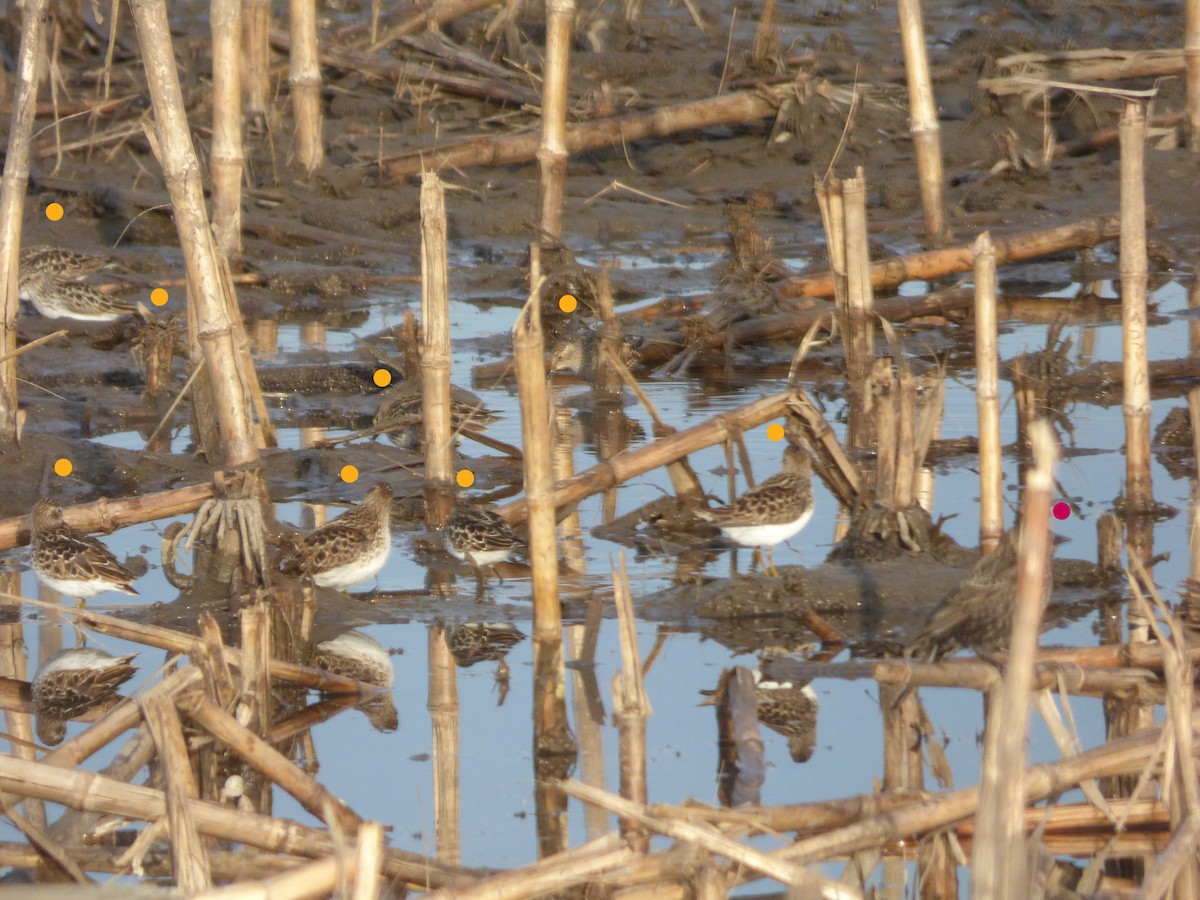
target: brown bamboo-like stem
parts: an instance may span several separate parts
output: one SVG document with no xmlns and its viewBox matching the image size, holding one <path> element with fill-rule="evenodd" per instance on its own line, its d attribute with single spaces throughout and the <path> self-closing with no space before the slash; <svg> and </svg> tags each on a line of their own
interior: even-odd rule
<svg viewBox="0 0 1200 900">
<path fill-rule="evenodd" d="M 88 532 L 110 532 L 116 528 L 194 512 L 205 500 L 214 496 L 214 485 L 210 482 L 121 500 L 100 499 L 95 502 L 64 508 L 64 520 L 73 527 Z M 0 520 L 0 550 L 26 545 L 30 539 L 30 517 L 26 515 Z"/>
<path fill-rule="evenodd" d="M 416 10 L 398 24 L 384 32 L 372 45 L 367 48 L 369 53 L 376 54 L 380 49 L 404 36 L 418 33 L 431 26 L 437 26 L 484 8 L 497 4 L 500 0 L 439 0 L 423 8 Z"/>
<path fill-rule="evenodd" d="M 765 854 L 724 835 L 710 826 L 677 820 L 659 819 L 649 814 L 644 804 L 634 802 L 571 779 L 563 783 L 563 790 L 584 802 L 598 804 L 653 831 L 699 846 L 708 851 L 723 856 L 740 865 L 789 885 L 803 896 L 822 897 L 848 897 L 854 895 L 840 891 L 831 882 L 800 867 L 785 862 L 776 854 Z"/>
<path fill-rule="evenodd" d="M 270 16 L 270 0 L 241 0 L 243 61 L 241 83 L 244 94 L 246 113 L 257 118 L 264 117 L 267 111 L 270 93 L 269 74 L 270 47 L 269 42 Z"/>
<path fill-rule="evenodd" d="M 1186 104 L 1184 132 L 1187 149 L 1193 153 L 1200 152 L 1200 0 L 1186 0 L 1185 7 L 1184 42 L 1183 52 L 1186 86 Z"/>
<path fill-rule="evenodd" d="M 459 704 L 456 681 L 456 665 L 446 641 L 444 629 L 436 625 L 428 630 L 429 691 L 427 705 L 431 721 L 434 770 L 433 791 L 435 839 L 438 858 L 453 864 L 461 863 L 460 751 Z"/>
<path fill-rule="evenodd" d="M 619 559 L 619 573 L 614 573 L 614 598 L 619 623 L 622 669 L 612 677 L 613 713 L 620 734 L 620 793 L 623 798 L 641 804 L 647 803 L 646 724 L 651 711 L 645 688 L 637 640 L 636 625 L 624 554 Z M 634 822 L 622 818 L 620 830 L 632 848 L 644 853 L 649 851 L 649 836 Z"/>
<path fill-rule="evenodd" d="M 623 117 L 582 123 L 568 128 L 565 137 L 565 145 L 570 154 L 601 148 L 620 148 L 624 143 L 722 124 L 760 120 L 777 114 L 777 105 L 754 92 L 739 92 L 716 98 L 664 107 Z M 426 169 L 461 168 L 473 166 L 496 166 L 527 162 L 535 159 L 541 140 L 540 135 L 518 135 L 489 139 L 479 139 L 456 146 L 428 151 L 421 151 L 420 155 L 383 162 L 386 177 L 397 180 L 413 176 Z"/>
<path fill-rule="evenodd" d="M 1095 245 L 1118 237 L 1122 233 L 1120 216 L 1108 216 L 1084 220 L 1058 227 L 1004 237 L 994 237 L 997 266 L 1066 250 Z M 909 280 L 931 280 L 953 274 L 971 271 L 974 265 L 972 245 L 967 244 L 881 260 L 870 265 L 871 283 L 876 290 L 897 286 Z M 789 279 L 779 284 L 776 290 L 784 297 L 812 296 L 828 297 L 834 294 L 833 275 L 829 272 L 819 272 Z"/>
<path fill-rule="evenodd" d="M 453 433 L 450 411 L 450 381 L 451 359 L 448 270 L 447 225 L 443 182 L 430 170 L 423 175 L 421 194 L 421 227 L 422 317 L 423 335 L 420 357 L 421 363 L 425 453 L 425 490 L 428 520 L 433 527 L 441 527 L 448 513 L 448 490 L 453 478 L 452 465 Z"/>
<path fill-rule="evenodd" d="M 212 72 L 213 131 L 210 167 L 212 182 L 213 223 L 218 251 L 227 259 L 239 258 L 242 252 L 241 227 L 241 184 L 243 175 L 241 59 L 242 53 L 242 15 L 241 0 L 212 0 L 210 10 L 213 67 Z"/>
<path fill-rule="evenodd" d="M 176 701 L 180 710 L 251 766 L 291 795 L 303 807 L 328 825 L 354 832 L 363 820 L 341 801 L 284 755 L 198 691 L 189 691 L 181 694 Z"/>
<path fill-rule="evenodd" d="M 1004 529 L 1003 512 L 999 385 L 998 327 L 996 307 L 996 280 L 995 253 L 989 232 L 978 236 L 974 246 L 975 262 L 975 345 L 980 478 L 980 550 L 989 555 L 997 546 Z"/>
<path fill-rule="evenodd" d="M 30 762 L 0 755 L 0 790 L 52 801 L 73 808 L 148 820 L 160 819 L 167 814 L 163 792 L 150 788 L 122 783 L 100 775 L 79 770 L 69 771 L 40 762 Z M 188 800 L 187 807 L 199 833 L 223 840 L 240 842 L 272 852 L 290 853 L 311 858 L 321 857 L 336 851 L 336 841 L 327 832 L 282 819 L 258 815 L 206 801 Z M 398 849 L 386 849 L 383 870 L 389 876 L 402 878 L 423 889 L 471 880 L 478 872 Z"/>
<path fill-rule="evenodd" d="M 943 173 L 940 144 L 940 131 L 925 42 L 925 32 L 920 0 L 898 0 L 899 24 L 904 52 L 910 110 L 911 128 L 916 154 L 924 218 L 926 246 L 939 247 L 948 237 L 943 192 Z"/>
<path fill-rule="evenodd" d="M 1024 799 L 1019 788 L 1024 778 L 1030 695 L 1049 558 L 1049 531 L 1050 501 L 1054 483 L 1053 471 L 1057 454 L 1052 428 L 1041 419 L 1030 426 L 1035 464 L 1026 481 L 1019 552 L 1016 602 L 1013 619 L 1011 647 L 1002 688 L 990 711 L 981 780 L 980 803 L 972 861 L 972 893 L 977 896 L 1015 897 L 1027 891 L 1026 854 L 1014 851 L 1022 845 Z"/>
<path fill-rule="evenodd" d="M 1121 215 L 1120 264 L 1123 340 L 1123 410 L 1126 428 L 1126 492 L 1131 509 L 1136 513 L 1147 513 L 1153 506 L 1150 461 L 1150 401 L 1147 341 L 1147 257 L 1144 167 L 1145 130 L 1144 111 L 1139 103 L 1128 102 L 1120 122 L 1121 174 Z M 1148 561 L 1150 548 L 1139 543 L 1135 549 Z"/>
<path fill-rule="evenodd" d="M 570 54 L 575 7 L 574 0 L 546 0 L 546 53 L 544 67 L 541 118 L 541 141 L 537 154 L 540 169 L 541 231 L 543 243 L 561 238 L 566 167 L 568 154 L 565 138 Z"/>
<path fill-rule="evenodd" d="M 529 555 L 532 567 L 533 631 L 533 730 L 535 771 L 557 773 L 563 761 L 574 757 L 576 746 L 568 724 L 565 699 L 565 675 L 562 646 L 562 620 L 558 589 L 557 540 L 548 387 L 544 367 L 544 349 L 539 297 L 542 284 L 540 278 L 532 283 L 532 290 L 513 328 L 513 341 L 522 423 L 525 485 L 529 527 Z M 540 786 L 535 799 L 538 815 L 540 856 L 565 849 L 565 800 L 557 789 L 547 784 Z M 534 266 L 539 266 L 540 255 L 533 249 Z"/>
<path fill-rule="evenodd" d="M 2 183 L 0 187 L 0 293 L 3 315 L 0 319 L 0 353 L 6 358 L 0 364 L 0 443 L 12 445 L 19 441 L 17 370 L 15 358 L 19 307 L 18 286 L 18 260 L 21 241 L 24 198 L 30 171 L 30 142 L 36 110 L 38 63 L 44 55 L 43 21 L 47 5 L 46 0 L 27 0 L 22 10 L 15 90 Z"/>
<path fill-rule="evenodd" d="M 321 95 L 322 84 L 319 58 L 315 0 L 289 0 L 291 47 L 289 66 L 289 84 L 292 97 L 296 131 L 296 153 L 298 162 L 310 173 L 323 164 L 324 158 Z"/>
<path fill-rule="evenodd" d="M 189 895 L 210 888 L 212 884 L 206 849 L 189 814 L 189 801 L 197 799 L 199 795 L 177 711 L 169 698 L 158 696 L 141 702 L 143 716 L 157 748 L 166 787 L 165 795 L 175 878 L 179 889 Z"/>
<path fill-rule="evenodd" d="M 841 186 L 845 221 L 845 266 L 847 286 L 846 315 L 848 333 L 845 337 L 847 353 L 847 367 L 851 379 L 865 377 L 874 351 L 873 292 L 870 279 L 870 257 L 866 202 L 866 184 L 863 167 L 857 167 L 855 177 L 845 180 Z"/>
<path fill-rule="evenodd" d="M 230 308 L 236 301 L 225 296 L 215 245 L 206 211 L 198 161 L 193 148 L 176 67 L 164 0 L 134 0 L 131 5 L 142 51 L 155 118 L 159 159 L 169 191 L 188 278 L 189 317 L 195 309 L 195 337 L 202 349 L 211 383 L 225 465 L 234 466 L 257 460 L 258 450 L 252 422 L 250 388 L 241 369 Z M 218 448 L 206 447 L 206 452 L 215 453 Z"/>
<path fill-rule="evenodd" d="M 558 507 L 576 503 L 585 497 L 602 491 L 703 448 L 720 442 L 736 434 L 766 423 L 787 411 L 792 393 L 783 393 L 770 396 L 682 431 L 642 448 L 626 451 L 554 486 L 553 503 Z M 527 500 L 519 500 L 502 507 L 501 512 L 509 522 L 521 521 L 526 515 Z M 529 424 L 523 415 L 523 424 Z"/>
<path fill-rule="evenodd" d="M 18 740 L 11 741 L 11 752 L 18 757 L 32 760 L 37 758 L 35 738 L 34 718 L 30 713 L 34 711 L 31 693 L 23 692 L 27 702 L 4 707 L 4 730 Z M 24 624 L 19 620 L 0 624 L 0 676 L 24 683 L 27 678 L 28 661 L 24 637 Z M 29 801 L 24 806 L 24 815 L 33 827 L 43 831 L 46 827 L 47 819 L 44 803 Z M 7 582 L 6 587 L 20 589 L 20 577 L 18 573 L 5 573 L 0 580 Z M 48 647 L 42 647 L 38 658 L 43 660 L 49 658 Z M 57 629 L 59 641 L 61 645 L 61 629 Z M 11 804 L 16 801 L 9 798 L 7 802 Z"/>
<path fill-rule="evenodd" d="M 892 360 L 887 357 L 879 357 L 872 363 L 869 386 L 871 408 L 878 449 L 875 489 L 876 500 L 893 509 L 897 465 L 896 422 L 894 402 L 894 392 L 895 386 L 892 369 Z"/>
</svg>

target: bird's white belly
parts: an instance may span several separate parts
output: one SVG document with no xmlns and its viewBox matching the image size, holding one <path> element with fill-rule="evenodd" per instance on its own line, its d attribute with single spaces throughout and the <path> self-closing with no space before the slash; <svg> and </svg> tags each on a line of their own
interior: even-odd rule
<svg viewBox="0 0 1200 900">
<path fill-rule="evenodd" d="M 743 546 L 751 547 L 772 546 L 789 539 L 798 533 L 807 525 L 813 514 L 813 508 L 811 507 L 793 521 L 780 524 L 758 525 L 721 525 L 720 529 L 727 537 Z"/>
<path fill-rule="evenodd" d="M 384 565 L 390 550 L 390 541 L 381 542 L 380 546 L 368 556 L 362 557 L 350 563 L 329 569 L 313 576 L 313 582 L 319 586 L 342 590 L 360 583 L 374 577 Z"/>
</svg>

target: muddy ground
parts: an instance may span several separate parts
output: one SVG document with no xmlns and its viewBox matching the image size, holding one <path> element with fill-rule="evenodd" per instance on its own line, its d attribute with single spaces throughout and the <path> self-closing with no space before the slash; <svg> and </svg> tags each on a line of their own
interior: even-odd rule
<svg viewBox="0 0 1200 900">
<path fill-rule="evenodd" d="M 639 245 L 647 254 L 681 254 L 726 246 L 728 204 L 745 204 L 777 258 L 823 268 L 824 240 L 811 184 L 832 165 L 841 176 L 865 170 L 876 257 L 920 249 L 922 220 L 894 7 L 869 3 L 783 4 L 775 10 L 775 39 L 758 59 L 751 53 L 761 5 L 699 2 L 699 24 L 682 4 L 649 3 L 631 26 L 611 3 L 580 11 L 572 62 L 572 119 L 622 114 L 795 80 L 793 95 L 778 117 L 723 125 L 576 155 L 569 166 L 564 241 L 574 250 L 604 257 Z M 479 83 L 527 92 L 538 89 L 544 36 L 541 9 L 532 3 L 489 38 L 490 11 L 444 25 L 442 37 L 394 42 L 371 55 L 372 65 L 325 65 L 326 166 L 307 176 L 291 161 L 292 131 L 284 57 L 272 56 L 273 106 L 247 130 L 247 229 L 239 295 L 248 322 L 362 324 L 372 300 L 419 275 L 418 182 L 389 176 L 390 162 L 474 137 L 537 131 L 536 109 L 468 97 L 413 74 L 455 72 L 443 60 L 450 45 L 500 67 Z M 1114 96 L 1056 89 L 1035 97 L 995 96 L 978 86 L 1009 53 L 1104 47 L 1137 50 L 1180 45 L 1183 10 L 1174 4 L 1131 3 L 1116 7 L 1096 4 L 936 5 L 926 11 L 954 241 L 967 243 L 984 228 L 1005 235 L 1116 213 L 1119 200 L 1115 144 L 1081 156 L 1043 161 L 1047 137 L 1063 143 L 1116 125 L 1122 102 Z M 114 254 L 132 297 L 181 276 L 181 255 L 168 211 L 164 185 L 146 139 L 126 127 L 151 118 L 134 32 L 124 14 L 118 26 L 109 104 L 102 115 L 56 120 L 43 89 L 23 241 Z M 71 336 L 21 358 L 22 400 L 28 416 L 23 447 L 5 452 L 0 515 L 21 515 L 47 487 L 51 461 L 69 454 L 78 477 L 55 487 L 67 502 L 152 491 L 209 477 L 211 466 L 187 452 L 121 452 L 87 440 L 116 430 L 150 433 L 187 374 L 180 359 L 170 394 L 149 401 L 126 334 L 109 350 L 93 346 L 103 327 L 69 325 Z M 518 306 L 527 290 L 524 247 L 536 236 L 537 166 L 446 168 L 454 293 L 480 309 Z M 361 427 L 376 409 L 370 377 L 380 357 L 363 346 L 325 354 L 282 350 L 258 361 L 277 427 Z M 1191 271 L 1200 227 L 1194 188 L 1199 158 L 1170 146 L 1171 136 L 1157 133 L 1147 154 L 1146 195 L 1153 210 L 1152 269 Z M 81 19 L 62 18 L 60 113 L 96 104 L 107 32 L 84 3 Z M 177 56 L 198 154 L 206 162 L 211 111 L 207 24 L 199 9 L 172 3 Z M 345 462 L 377 463 L 375 448 L 268 452 L 265 467 L 277 497 L 338 493 L 328 487 Z M 1115 245 L 1097 254 L 1071 254 L 1002 271 L 1001 282 L 1027 293 L 1118 274 Z M 370 4 L 339 3 L 322 11 L 322 51 L 360 54 L 369 43 Z M 691 285 L 682 267 L 650 278 L 618 269 L 613 276 L 620 303 L 668 297 Z M 1158 88 L 1153 114 L 1181 111 L 1184 81 L 1176 75 L 1105 83 L 1103 87 Z M 744 377 L 791 358 L 790 346 L 740 349 Z M 951 326 L 929 338 L 969 363 L 970 331 Z M 21 334 L 30 340 L 61 326 L 32 315 L 22 317 Z M 507 337 L 476 342 L 482 359 L 501 357 Z M 53 199 L 67 207 L 63 222 L 48 223 L 42 210 Z M 840 376 L 835 363 L 818 383 L 836 395 Z M 410 11 L 388 8 L 381 30 Z M 853 86 L 863 89 L 851 116 L 848 98 Z M 186 402 L 172 420 L 178 429 L 187 422 Z M 10 48 L 19 31 L 9 13 Z M 55 152 L 80 140 L 91 146 Z M 399 62 L 416 68 L 397 76 Z"/>
</svg>

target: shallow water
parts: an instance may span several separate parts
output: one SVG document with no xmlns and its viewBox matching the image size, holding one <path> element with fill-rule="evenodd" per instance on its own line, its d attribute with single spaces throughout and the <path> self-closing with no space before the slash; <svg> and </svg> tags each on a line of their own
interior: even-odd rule
<svg viewBox="0 0 1200 900">
<path fill-rule="evenodd" d="M 313 730 L 321 781 L 360 814 L 392 825 L 391 845 L 435 854 L 427 660 L 429 614 L 363 629 L 396 653 L 394 699 L 401 723 L 397 732 L 378 733 L 358 710 L 345 713 Z M 510 691 L 501 707 L 492 662 L 458 670 L 462 861 L 469 865 L 510 867 L 533 861 L 537 852 L 530 712 L 531 645 L 526 639 L 509 653 Z M 646 739 L 651 802 L 717 801 L 715 716 L 698 692 L 715 686 L 723 667 L 756 665 L 756 660 L 686 629 L 672 632 L 646 680 L 653 712 Z M 872 792 L 882 759 L 877 692 L 873 683 L 823 680 L 813 684 L 821 701 L 816 753 L 803 765 L 792 763 L 783 737 L 763 729 L 769 768 L 762 790 L 763 803 L 799 803 Z M 1055 532 L 1070 540 L 1058 555 L 1095 559 L 1095 517 L 1110 509 L 1124 479 L 1120 407 L 1077 406 L 1070 411 L 1075 434 L 1056 473 L 1062 496 L 1078 506 L 1067 521 L 1051 523 Z M 646 390 L 664 418 L 680 429 L 784 387 L 783 379 L 759 378 L 752 386 L 722 392 L 681 377 L 646 382 Z M 927 690 L 922 693 L 935 726 L 949 739 L 947 752 L 958 787 L 978 781 L 981 702 L 973 691 Z M 959 457 L 937 467 L 932 517 L 953 516 L 943 527 L 962 544 L 975 543 L 978 487 L 973 458 Z M 531 631 L 528 580 L 521 577 L 489 582 L 486 602 L 474 603 L 472 575 L 458 568 L 452 619 L 513 618 L 525 633 Z M 452 379 L 468 386 L 472 366 L 487 359 L 470 342 L 508 329 L 515 312 L 501 307 L 484 314 L 462 302 L 455 307 L 457 348 Z M 136 605 L 170 600 L 174 595 L 157 565 L 160 523 L 124 529 L 105 540 L 120 555 L 144 553 L 151 569 L 138 583 L 141 598 L 115 598 Z M 602 499 L 594 495 L 579 506 L 585 534 L 587 576 L 570 580 L 571 592 L 591 591 L 611 602 L 610 568 L 622 548 L 586 535 L 602 518 Z M 830 494 L 818 483 L 816 515 L 804 533 L 774 553 L 776 565 L 820 565 L 831 545 L 837 508 Z M 1173 281 L 1154 293 L 1162 317 L 1151 331 L 1152 359 L 1186 354 L 1185 290 Z M 400 528 L 377 586 L 384 590 L 424 591 L 427 577 L 414 545 L 422 531 Z M 1180 515 L 1155 526 L 1156 550 L 1173 552 L 1155 571 L 1164 595 L 1173 599 L 1187 571 L 1187 516 Z M 942 438 L 976 433 L 972 371 L 953 371 L 948 385 Z M 328 329 L 314 342 L 312 328 L 281 326 L 278 353 L 295 356 L 319 346 L 335 353 L 352 351 L 358 329 Z M 612 707 L 609 686 L 620 661 L 615 619 L 606 605 L 594 672 L 606 708 Z M 669 557 L 629 560 L 635 599 L 671 586 L 676 561 Z M 504 417 L 488 433 L 509 443 L 520 444 L 520 417 L 510 388 L 472 387 Z M 1119 325 L 1068 326 L 1075 362 L 1090 328 L 1092 359 L 1116 359 L 1120 346 Z M 621 486 L 615 513 L 628 512 L 671 489 L 664 473 L 656 470 Z M 414 292 L 369 300 L 368 331 L 399 322 L 405 308 L 420 308 Z M 1071 704 L 1085 749 L 1103 742 L 1104 726 L 1099 702 L 1076 698 Z M 717 447 L 693 455 L 692 462 L 706 488 L 720 497 L 725 489 L 723 449 Z M 1043 346 L 1047 327 L 1014 325 L 1000 340 L 1004 359 Z M 746 436 L 757 478 L 762 479 L 777 467 L 779 448 L 759 429 Z M 1188 484 L 1172 479 L 1156 461 L 1153 479 L 1158 500 L 1186 510 Z M 1044 635 L 1043 644 L 1094 644 L 1094 616 Z M 604 786 L 616 790 L 617 730 L 606 720 L 600 724 Z M 569 819 L 572 846 L 590 836 L 598 822 L 572 801 Z M 1052 760 L 1060 755 L 1039 721 L 1033 721 L 1030 760 Z M 51 653 L 58 629 L 33 615 L 26 640 Z M 570 672 L 572 723 L 578 736 L 588 715 L 577 693 L 582 674 Z M 313 513 L 296 501 L 278 506 L 279 518 L 310 528 Z M 309 823 L 313 818 L 280 792 L 276 794 L 275 813 Z M 704 566 L 705 577 L 730 575 L 731 554 L 721 552 Z M 1006 500 L 1017 503 L 1016 462 L 1011 454 L 1005 456 Z M 643 621 L 637 630 L 643 656 L 653 643 L 661 624 Z M 574 450 L 577 471 L 595 463 L 595 448 L 584 440 Z M 1015 438 L 1015 411 L 1006 395 L 1002 424 L 1006 444 Z M 376 610 L 396 621 L 411 618 L 403 599 Z M 92 643 L 117 654 L 139 648 L 96 635 Z M 299 447 L 312 437 L 294 429 L 280 433 L 283 447 Z M 143 649 L 137 683 L 159 663 L 160 655 Z M 120 446 L 141 447 L 139 436 L 130 432 L 101 439 Z M 586 389 L 571 381 L 555 384 L 555 397 L 568 398 Z M 1180 400 L 1156 400 L 1153 419 L 1156 425 Z M 652 422 L 639 406 L 625 410 L 649 435 Z M 902 329 L 911 349 L 921 347 L 920 328 Z M 624 271 L 655 269 L 654 257 L 647 256 Z M 32 574 L 26 571 L 21 584 L 30 597 L 37 594 Z M 94 599 L 96 610 L 117 605 L 112 594 Z M 747 571 L 750 552 L 737 553 L 737 571 Z M 189 438 L 179 434 L 173 449 L 182 453 Z M 826 418 L 836 423 L 841 409 L 828 408 Z M 596 771 L 582 758 L 575 771 Z M 19 838 L 6 825 L 2 839 Z M 39 654 L 31 649 L 31 672 Z"/>
</svg>

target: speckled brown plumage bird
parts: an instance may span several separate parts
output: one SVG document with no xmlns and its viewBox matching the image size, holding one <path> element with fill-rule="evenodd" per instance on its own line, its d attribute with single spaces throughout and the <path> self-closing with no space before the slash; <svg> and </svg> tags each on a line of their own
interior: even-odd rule
<svg viewBox="0 0 1200 900">
<path fill-rule="evenodd" d="M 45 661 L 39 668 L 34 678 L 31 690 L 37 717 L 38 738 L 49 747 L 59 744 L 65 735 L 66 721 L 115 700 L 117 688 L 132 677 L 137 668 L 131 664 L 136 654 L 117 657 L 93 648 L 79 648 L 60 651 Z"/>
<path fill-rule="evenodd" d="M 391 548 L 390 526 L 392 491 L 390 485 L 381 482 L 373 487 L 361 504 L 304 537 L 280 562 L 281 572 L 297 576 L 307 575 L 319 586 L 343 590 L 374 577 L 384 565 Z"/>
<path fill-rule="evenodd" d="M 1016 594 L 1018 567 L 1019 528 L 1015 527 L 1004 534 L 994 553 L 980 559 L 960 585 L 937 606 L 920 633 L 905 650 L 905 655 L 930 661 L 936 661 L 967 647 L 982 656 L 988 656 L 1007 648 L 1010 638 Z M 1052 539 L 1043 588 L 1042 603 L 1044 608 L 1051 591 L 1051 562 L 1053 554 Z"/>
</svg>

